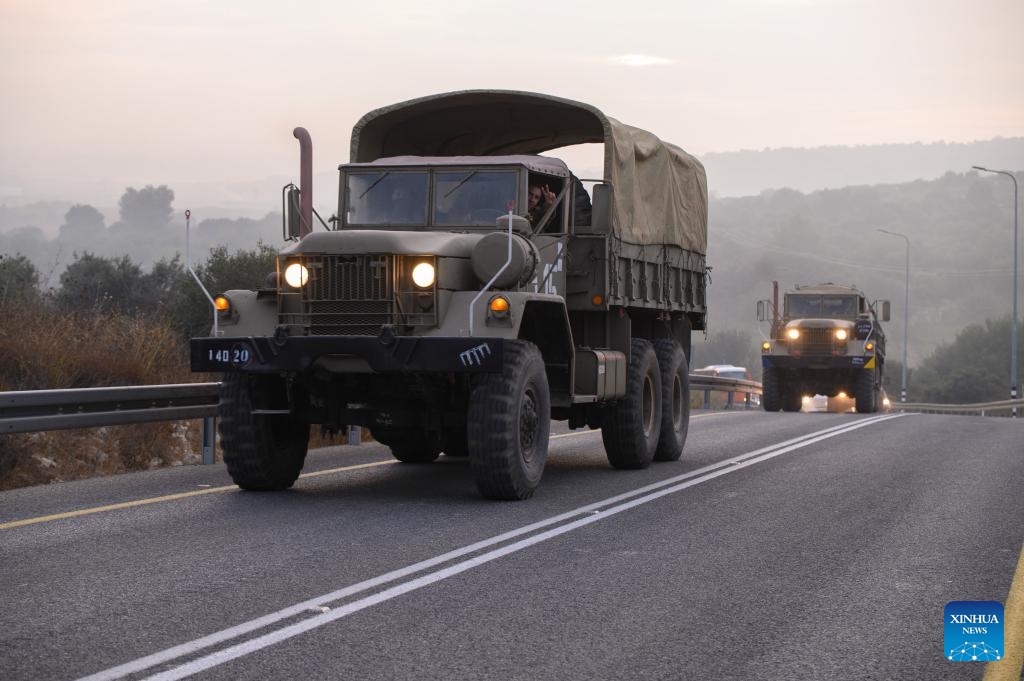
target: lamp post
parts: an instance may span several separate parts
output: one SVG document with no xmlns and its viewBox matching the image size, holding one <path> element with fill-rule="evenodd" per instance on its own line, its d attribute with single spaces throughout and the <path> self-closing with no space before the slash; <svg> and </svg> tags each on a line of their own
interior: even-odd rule
<svg viewBox="0 0 1024 681">
<path fill-rule="evenodd" d="M 1018 307 L 1018 187 L 1016 178 L 1011 172 L 1003 170 L 994 170 L 978 166 L 972 166 L 974 170 L 1004 175 L 1010 178 L 1013 183 L 1014 191 L 1014 229 L 1013 252 L 1013 287 L 1012 306 L 1013 310 L 1011 324 L 1011 360 L 1010 383 L 1010 400 L 1017 400 L 1017 329 Z M 1012 417 L 1016 419 L 1017 411 L 1015 406 L 1012 410 Z"/>
<path fill-rule="evenodd" d="M 909 305 L 910 240 L 906 235 L 878 228 L 877 231 L 890 235 L 902 238 L 906 241 L 906 265 L 905 288 L 904 323 L 903 349 L 902 356 L 901 379 L 901 392 L 900 401 L 906 403 L 907 387 L 907 359 L 908 337 Z"/>
</svg>

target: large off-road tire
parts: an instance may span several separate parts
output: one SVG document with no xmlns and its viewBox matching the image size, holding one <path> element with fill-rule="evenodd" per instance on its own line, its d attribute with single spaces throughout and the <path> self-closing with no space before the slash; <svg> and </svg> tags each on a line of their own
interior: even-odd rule
<svg viewBox="0 0 1024 681">
<path fill-rule="evenodd" d="M 782 407 L 782 393 L 778 370 L 774 367 L 764 367 L 762 377 L 762 406 L 765 411 L 770 412 L 778 412 Z"/>
<path fill-rule="evenodd" d="M 800 392 L 794 388 L 790 387 L 782 391 L 782 410 L 785 412 L 797 412 L 801 411 L 802 405 L 802 396 Z"/>
<path fill-rule="evenodd" d="M 225 375 L 221 385 L 218 413 L 221 447 L 228 472 L 234 482 L 243 489 L 257 491 L 281 490 L 292 486 L 301 471 L 308 448 L 309 426 L 286 414 L 252 414 L 254 408 L 286 408 L 288 404 L 287 385 L 281 377 L 231 373 Z"/>
<path fill-rule="evenodd" d="M 605 408 L 602 417 L 602 437 L 609 462 L 615 469 L 641 469 L 649 466 L 657 449 L 662 423 L 662 405 L 661 374 L 654 348 L 648 340 L 634 339 L 631 345 L 631 355 L 626 378 L 626 394 Z"/>
<path fill-rule="evenodd" d="M 879 392 L 876 380 L 877 369 L 864 369 L 857 374 L 855 382 L 854 392 L 856 411 L 859 413 L 875 413 L 878 408 L 878 398 Z"/>
<path fill-rule="evenodd" d="M 479 491 L 486 498 L 505 500 L 521 500 L 531 497 L 540 481 L 547 458 L 550 429 L 550 392 L 543 358 L 536 346 L 527 341 L 506 341 L 503 346 L 503 368 L 501 374 L 482 374 L 473 390 L 467 415 L 467 437 L 470 466 Z"/>
<path fill-rule="evenodd" d="M 376 440 L 389 447 L 394 458 L 403 463 L 419 464 L 432 462 L 438 458 L 441 450 L 440 445 L 435 438 L 430 438 L 421 428 L 374 428 L 371 432 Z"/>
<path fill-rule="evenodd" d="M 685 354 L 679 343 L 673 339 L 660 339 L 654 342 L 655 353 L 657 357 L 661 384 L 661 405 L 662 411 L 660 433 L 654 460 L 661 461 L 675 461 L 680 458 L 687 438 L 690 412 L 689 370 Z"/>
</svg>

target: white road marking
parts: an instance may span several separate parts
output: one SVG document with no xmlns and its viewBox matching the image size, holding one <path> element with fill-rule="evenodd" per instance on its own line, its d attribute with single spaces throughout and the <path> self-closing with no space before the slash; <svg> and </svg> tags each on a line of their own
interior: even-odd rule
<svg viewBox="0 0 1024 681">
<path fill-rule="evenodd" d="M 147 678 L 156 681 L 169 681 L 181 679 L 299 635 L 359 611 L 445 579 L 534 545 L 693 486 L 830 438 L 904 415 L 895 414 L 868 418 L 824 429 L 756 450 L 578 508 L 332 592 L 215 633 L 85 677 L 78 681 L 111 681 L 186 656 L 298 615 L 309 614 L 310 609 L 329 607 L 328 611 L 166 670 Z M 435 571 L 343 605 L 330 606 L 336 601 L 518 537 L 573 518 L 577 519 Z"/>
</svg>

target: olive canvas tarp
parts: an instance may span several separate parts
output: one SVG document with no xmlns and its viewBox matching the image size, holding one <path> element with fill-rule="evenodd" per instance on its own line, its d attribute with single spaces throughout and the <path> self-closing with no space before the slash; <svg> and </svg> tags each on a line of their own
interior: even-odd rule
<svg viewBox="0 0 1024 681">
<path fill-rule="evenodd" d="M 382 157 L 407 155 L 428 156 L 538 154 L 565 146 L 584 143 L 604 143 L 604 179 L 612 188 L 612 233 L 622 241 L 638 245 L 671 244 L 704 256 L 707 245 L 707 183 L 704 168 L 697 158 L 645 131 L 616 121 L 591 105 L 542 94 L 495 90 L 472 90 L 435 95 L 390 105 L 365 114 L 353 127 L 350 162 L 368 162 Z"/>
</svg>

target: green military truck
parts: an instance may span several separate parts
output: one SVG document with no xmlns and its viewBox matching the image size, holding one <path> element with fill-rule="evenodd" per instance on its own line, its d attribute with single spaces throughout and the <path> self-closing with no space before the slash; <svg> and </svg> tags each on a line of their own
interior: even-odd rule
<svg viewBox="0 0 1024 681">
<path fill-rule="evenodd" d="M 820 394 L 835 398 L 843 394 L 854 397 L 857 412 L 872 413 L 879 409 L 885 357 L 885 335 L 878 321 L 890 321 L 890 301 L 870 303 L 862 292 L 852 287 L 827 283 L 810 286 L 798 286 L 785 293 L 782 309 L 778 308 L 777 301 L 758 301 L 758 321 L 771 321 L 770 337 L 762 342 L 762 406 L 767 411 L 800 411 L 803 396 Z M 881 314 L 875 312 L 880 306 Z"/>
<path fill-rule="evenodd" d="M 477 488 L 487 498 L 524 499 L 534 494 L 546 462 L 551 419 L 566 420 L 571 428 L 600 428 L 610 465 L 624 469 L 646 468 L 652 460 L 676 461 L 683 450 L 689 422 L 688 367 L 691 330 L 704 329 L 706 316 L 707 185 L 703 166 L 683 150 L 609 117 L 591 105 L 540 94 L 485 90 L 447 93 L 394 104 L 365 114 L 352 129 L 350 163 L 341 165 L 337 215 L 313 229 L 311 142 L 304 128 L 294 130 L 301 149 L 300 187 L 285 188 L 285 246 L 264 289 L 220 292 L 213 334 L 190 341 L 192 370 L 224 373 L 218 422 L 223 456 L 232 479 L 244 489 L 264 490 L 289 488 L 302 468 L 312 423 L 331 431 L 363 425 L 403 463 L 428 463 L 440 455 L 467 456 Z M 540 153 L 583 142 L 604 144 L 604 169 L 589 195 L 563 161 Z M 541 211 L 528 210 L 528 189 L 543 186 L 553 197 Z"/>
</svg>

